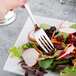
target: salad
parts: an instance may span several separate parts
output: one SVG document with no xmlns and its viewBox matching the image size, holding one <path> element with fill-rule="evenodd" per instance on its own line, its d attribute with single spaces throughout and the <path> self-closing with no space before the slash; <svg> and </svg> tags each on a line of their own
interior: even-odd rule
<svg viewBox="0 0 76 76">
<path fill-rule="evenodd" d="M 54 72 L 58 72 L 61 74 L 58 76 L 76 76 L 76 24 L 74 24 L 69 27 L 67 27 L 66 22 L 63 22 L 60 26 L 60 27 L 58 30 L 55 26 L 51 26 L 47 24 L 42 24 L 41 23 L 40 28 L 44 29 L 44 30 L 51 41 L 53 43 L 55 50 L 53 50 L 48 53 L 44 52 L 44 50 L 40 47 L 36 41 L 33 36 L 34 31 L 33 30 L 29 33 L 28 38 L 29 38 L 29 42 L 28 42 L 24 44 L 20 47 L 17 47 L 15 46 L 9 49 L 9 51 L 11 54 L 11 58 L 14 57 L 22 58 L 20 59 L 23 60 L 19 62 L 19 63 L 24 70 L 26 70 L 25 75 L 26 76 L 28 76 L 29 73 L 33 73 L 36 76 L 44 76 L 44 74 L 48 73 L 44 70 L 49 70 Z"/>
</svg>

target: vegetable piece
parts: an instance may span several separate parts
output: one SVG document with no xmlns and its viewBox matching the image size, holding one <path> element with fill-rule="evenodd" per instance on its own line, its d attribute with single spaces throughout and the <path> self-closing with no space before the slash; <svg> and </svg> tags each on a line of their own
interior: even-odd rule
<svg viewBox="0 0 76 76">
<path fill-rule="evenodd" d="M 64 37 L 63 35 L 60 36 L 59 36 L 55 39 L 59 42 L 60 41 L 61 43 Z"/>
<path fill-rule="evenodd" d="M 76 66 L 76 59 L 75 59 L 73 60 L 72 61 L 73 65 Z"/>
<path fill-rule="evenodd" d="M 16 46 L 14 46 L 14 47 L 9 49 L 10 54 L 11 52 L 11 57 L 21 57 L 22 55 L 23 49 L 19 47 L 17 49 Z"/>
<path fill-rule="evenodd" d="M 72 45 L 73 44 L 69 44 L 65 47 L 64 51 L 65 51 L 69 48 L 68 47 Z"/>
<path fill-rule="evenodd" d="M 48 29 L 50 29 L 51 26 L 47 24 L 41 24 L 40 27 L 41 28 L 45 30 Z"/>
<path fill-rule="evenodd" d="M 55 51 L 54 57 L 55 56 L 63 51 L 64 50 L 59 50 Z"/>
<path fill-rule="evenodd" d="M 22 63 L 21 66 L 24 70 L 28 70 L 32 72 L 35 72 L 37 70 L 33 69 L 33 67 L 30 67 L 25 64 Z"/>
<path fill-rule="evenodd" d="M 70 26 L 70 28 L 76 29 L 76 24 L 72 24 L 74 25 Z"/>
<path fill-rule="evenodd" d="M 65 64 L 60 64 L 56 66 L 56 70 L 60 71 L 65 69 L 67 65 Z"/>
<path fill-rule="evenodd" d="M 56 56 L 45 56 L 47 55 L 44 56 L 39 58 L 38 61 L 42 60 L 51 59 L 55 57 Z"/>
<path fill-rule="evenodd" d="M 69 55 L 74 49 L 74 46 L 73 45 L 71 46 L 67 49 L 65 53 L 56 59 L 57 61 L 61 60 L 65 57 Z"/>
<path fill-rule="evenodd" d="M 24 62 L 24 60 L 23 60 L 19 62 L 19 64 Z"/>
<path fill-rule="evenodd" d="M 42 60 L 38 61 L 38 62 L 41 68 L 42 67 L 44 69 L 50 68 L 49 67 L 51 63 L 52 65 L 52 63 L 54 59 L 53 58 L 49 58 L 49 59 Z"/>
<path fill-rule="evenodd" d="M 64 48 L 61 43 L 57 44 L 54 44 L 55 49 L 58 50 L 64 50 Z"/>
<path fill-rule="evenodd" d="M 34 42 L 29 41 L 29 42 L 26 43 L 22 45 L 22 47 L 24 50 L 30 48 L 35 48 L 33 45 Z"/>
<path fill-rule="evenodd" d="M 49 51 L 51 52 L 46 53 L 48 52 L 44 53 L 49 56 L 53 55 L 54 53 L 54 51 Z"/>
<path fill-rule="evenodd" d="M 60 28 L 64 28 L 68 27 L 68 25 L 67 21 L 63 21 L 60 25 Z"/>
<path fill-rule="evenodd" d="M 40 56 L 40 55 L 34 48 L 31 48 L 24 50 L 22 54 L 22 56 L 26 64 L 31 67 L 36 65 L 38 61 L 37 61 Z"/>
<path fill-rule="evenodd" d="M 55 54 L 57 57 L 62 55 L 66 52 L 62 50 L 61 50 L 57 50 Z"/>
<path fill-rule="evenodd" d="M 42 69 L 36 69 L 36 76 L 44 76 L 44 75 L 46 72 Z"/>
<path fill-rule="evenodd" d="M 53 25 L 50 29 L 46 29 L 45 31 L 48 37 L 51 38 L 54 31 L 56 31 L 56 27 L 54 26 Z M 59 32 L 54 33 L 57 34 Z"/>
<path fill-rule="evenodd" d="M 29 40 L 34 41 L 32 42 L 36 42 L 36 40 L 35 40 L 33 35 L 34 31 L 33 29 L 29 34 L 28 36 Z"/>
<path fill-rule="evenodd" d="M 22 52 L 26 49 L 31 48 L 36 48 L 33 46 L 33 42 L 30 41 L 22 45 L 22 47 L 18 47 L 14 46 L 14 47 L 9 49 L 10 54 L 11 52 L 11 57 L 21 57 L 22 56 Z"/>
<path fill-rule="evenodd" d="M 64 58 L 68 60 L 70 58 L 74 57 L 74 54 L 71 53 Z"/>
<path fill-rule="evenodd" d="M 54 43 L 58 43 L 59 44 L 60 43 L 64 45 L 66 45 L 62 42 L 59 42 L 54 39 L 51 39 L 51 42 Z"/>
<path fill-rule="evenodd" d="M 53 38 L 55 34 L 55 30 L 52 35 L 51 39 L 53 39 Z"/>
<path fill-rule="evenodd" d="M 67 66 L 65 69 L 60 72 L 60 76 L 76 76 L 76 66 L 72 66 L 72 68 L 69 67 L 71 66 Z"/>
<path fill-rule="evenodd" d="M 59 32 L 58 34 L 53 37 L 56 38 L 59 36 L 63 35 L 63 40 L 61 41 L 65 42 L 68 37 L 69 34 L 64 32 Z"/>
<path fill-rule="evenodd" d="M 76 62 L 75 61 L 74 66 L 76 66 Z"/>
<path fill-rule="evenodd" d="M 35 44 L 33 43 L 34 46 L 40 54 L 43 54 L 43 52 L 37 48 Z"/>
<path fill-rule="evenodd" d="M 69 60 L 63 59 L 64 60 L 56 61 L 53 63 L 57 65 L 58 64 L 64 64 L 70 62 Z"/>
<path fill-rule="evenodd" d="M 76 61 L 76 59 L 72 60 L 75 61 Z"/>
<path fill-rule="evenodd" d="M 35 73 L 36 76 L 44 76 L 44 74 L 48 73 L 41 68 L 34 69 L 33 67 L 26 66 L 25 64 L 21 64 L 21 66 L 26 72 L 25 71 L 25 76 L 31 76 L 28 74 L 33 73 Z"/>
<path fill-rule="evenodd" d="M 76 54 L 76 51 L 73 51 L 70 53 L 75 54 Z"/>
<path fill-rule="evenodd" d="M 53 62 L 49 67 L 49 69 L 53 71 L 54 72 L 58 69 L 56 67 L 58 66 L 56 65 L 65 64 L 69 63 L 69 60 L 62 59 L 64 60 L 57 61 L 53 61 Z"/>
<path fill-rule="evenodd" d="M 76 46 L 74 49 L 76 50 Z"/>
<path fill-rule="evenodd" d="M 70 34 L 76 33 L 76 29 L 68 28 L 61 28 L 60 27 L 59 32 L 64 32 Z"/>
</svg>

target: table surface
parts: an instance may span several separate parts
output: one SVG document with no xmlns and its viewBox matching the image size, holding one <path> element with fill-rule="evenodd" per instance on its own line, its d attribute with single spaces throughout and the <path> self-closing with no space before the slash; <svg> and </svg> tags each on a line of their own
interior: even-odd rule
<svg viewBox="0 0 76 76">
<path fill-rule="evenodd" d="M 12 47 L 17 39 L 21 31 L 21 30 L 25 23 L 28 17 L 28 15 L 25 9 L 20 8 L 16 8 L 18 9 L 15 9 L 16 15 L 17 13 L 17 17 L 16 19 L 12 24 L 2 27 L 0 27 L 0 76 L 18 76 L 20 75 L 10 73 L 5 71 L 3 71 L 3 67 L 9 54 L 8 49 Z M 69 3 L 61 4 L 60 5 L 59 0 L 31 0 L 29 3 L 30 6 L 34 15 L 44 16 L 46 17 L 59 19 L 63 20 L 67 20 L 72 22 L 76 22 L 76 3 Z"/>
</svg>

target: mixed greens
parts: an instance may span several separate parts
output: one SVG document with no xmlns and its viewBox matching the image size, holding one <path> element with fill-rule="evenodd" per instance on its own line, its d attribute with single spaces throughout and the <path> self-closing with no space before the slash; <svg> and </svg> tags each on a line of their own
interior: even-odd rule
<svg viewBox="0 0 76 76">
<path fill-rule="evenodd" d="M 18 49 L 15 45 L 14 47 L 9 49 L 10 54 L 11 52 L 11 57 L 18 57 L 23 59 L 22 63 L 21 64 L 22 68 L 25 70 L 28 70 L 34 72 L 36 76 L 42 76 L 45 74 L 43 73 L 47 73 L 43 70 L 50 70 L 54 72 L 60 72 L 60 76 L 69 76 L 73 75 L 71 76 L 76 76 L 76 32 L 74 33 L 66 33 L 66 30 L 65 32 L 59 31 L 60 30 L 55 27 L 56 26 L 51 26 L 47 24 L 42 24 L 41 23 L 40 28 L 44 29 L 44 30 L 50 39 L 54 46 L 55 50 L 56 51 L 51 51 L 48 53 L 44 52 L 44 51 L 38 44 L 35 40 L 35 39 L 31 37 L 28 39 L 32 40 L 30 41 L 29 42 L 22 45 L 22 47 L 18 47 Z M 28 49 L 30 48 L 34 48 L 39 54 L 40 55 L 38 59 L 37 58 L 37 62 L 34 66 L 30 67 L 28 66 L 24 60 L 24 58 L 22 56 L 23 52 Z M 70 28 L 76 30 L 76 24 L 73 24 L 73 25 L 68 28 Z M 70 49 L 69 51 L 70 46 L 71 47 L 74 47 L 72 48 L 73 50 Z M 69 53 L 66 52 L 70 51 L 71 50 L 72 51 Z M 26 75 L 24 76 L 28 76 L 28 74 L 24 74 Z M 26 73 L 29 72 L 27 71 L 26 71 Z"/>
</svg>

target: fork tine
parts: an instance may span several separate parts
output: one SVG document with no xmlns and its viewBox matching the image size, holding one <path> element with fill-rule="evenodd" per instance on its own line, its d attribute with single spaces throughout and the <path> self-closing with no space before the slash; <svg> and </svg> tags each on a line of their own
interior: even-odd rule
<svg viewBox="0 0 76 76">
<path fill-rule="evenodd" d="M 39 39 L 43 45 L 44 47 L 45 45 L 45 47 L 49 52 L 50 50 L 46 44 L 42 39 L 43 38 L 39 38 Z"/>
<path fill-rule="evenodd" d="M 50 45 L 53 49 L 54 51 L 54 47 L 51 41 L 45 33 L 44 39 L 45 37 L 46 41 L 47 39 Z"/>
<path fill-rule="evenodd" d="M 36 39 L 38 44 L 41 46 L 44 51 L 48 53 L 47 49 L 45 48 L 39 40 L 40 39 Z"/>
<path fill-rule="evenodd" d="M 42 47 L 45 52 L 53 51 L 54 49 L 54 47 L 51 41 L 48 37 L 43 29 L 39 29 L 41 30 L 35 31 L 34 36 L 34 37 L 39 45 Z"/>
<path fill-rule="evenodd" d="M 53 50 L 53 46 L 52 48 L 51 45 L 50 46 L 46 39 L 42 36 L 42 38 L 50 49 L 50 51 Z"/>
</svg>

